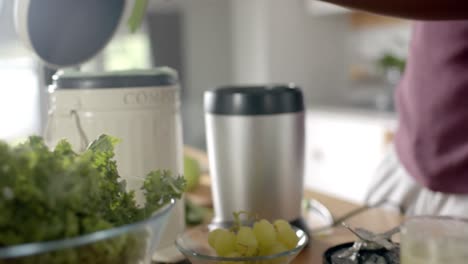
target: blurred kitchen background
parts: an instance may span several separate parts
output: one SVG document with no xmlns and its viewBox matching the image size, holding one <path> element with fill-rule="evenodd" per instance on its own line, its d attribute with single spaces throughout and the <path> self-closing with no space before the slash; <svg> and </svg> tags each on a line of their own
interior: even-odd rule
<svg viewBox="0 0 468 264">
<path fill-rule="evenodd" d="M 277 83 L 294 82 L 304 89 L 307 106 L 306 186 L 357 202 L 362 202 L 365 190 L 378 164 L 391 142 L 398 118 L 394 110 L 392 93 L 404 67 L 410 32 L 409 22 L 344 9 L 311 0 L 150 0 L 150 9 L 143 26 L 137 33 L 130 34 L 124 25 L 104 51 L 81 68 L 85 71 L 102 71 L 168 65 L 178 70 L 181 77 L 181 95 L 185 144 L 205 149 L 202 97 L 204 91 L 225 84 Z M 47 118 L 47 85 L 54 71 L 43 67 L 29 52 L 19 40 L 15 32 L 13 18 L 13 1 L 0 0 L 0 78 L 2 82 L 0 93 L 0 138 L 14 142 L 31 134 L 42 134 Z"/>
</svg>

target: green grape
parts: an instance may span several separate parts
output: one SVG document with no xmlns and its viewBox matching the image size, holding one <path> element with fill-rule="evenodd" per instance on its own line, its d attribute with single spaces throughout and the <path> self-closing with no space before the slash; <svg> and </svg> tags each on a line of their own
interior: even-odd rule
<svg viewBox="0 0 468 264">
<path fill-rule="evenodd" d="M 270 248 L 268 252 L 268 255 L 274 255 L 279 254 L 288 250 L 286 246 L 279 242 L 275 242 Z M 287 263 L 287 257 L 285 256 L 286 257 L 281 257 L 265 261 L 265 264 L 280 264 Z"/>
<path fill-rule="evenodd" d="M 242 257 L 240 253 L 233 251 L 235 252 L 232 252 L 226 255 L 226 257 L 231 257 L 233 258 Z"/>
<path fill-rule="evenodd" d="M 240 257 L 265 256 L 280 254 L 296 247 L 299 239 L 294 230 L 286 220 L 276 220 L 273 224 L 264 219 L 254 222 L 253 228 L 246 226 L 242 226 L 238 216 L 231 230 L 235 231 L 231 231 L 224 229 L 217 229 L 210 232 L 208 236 L 208 243 L 216 252 L 220 256 L 231 258 Z M 282 264 L 288 262 L 288 257 L 282 257 L 272 260 L 261 261 L 262 264 Z M 223 261 L 222 264 L 249 264 L 249 262 L 229 261 Z"/>
<path fill-rule="evenodd" d="M 219 229 L 218 233 L 215 238 L 214 243 L 214 248 L 216 252 L 219 256 L 226 256 L 230 253 L 235 251 L 236 247 L 236 235 L 232 232 L 228 230 L 224 229 Z"/>
<path fill-rule="evenodd" d="M 292 249 L 296 247 L 299 240 L 294 230 L 290 227 L 289 229 L 284 228 L 279 230 L 277 234 L 278 240 L 287 247 L 288 250 Z"/>
<path fill-rule="evenodd" d="M 215 247 L 216 239 L 221 232 L 222 234 L 222 229 L 216 229 L 214 230 L 210 232 L 209 231 L 208 238 L 208 244 L 213 248 Z"/>
<path fill-rule="evenodd" d="M 261 220 L 256 222 L 255 222 L 253 227 L 253 231 L 255 235 L 259 245 L 258 246 L 261 251 L 263 250 L 263 251 L 269 248 L 275 243 L 277 239 L 276 236 L 276 232 L 274 226 L 268 221 L 264 219 Z"/>
<path fill-rule="evenodd" d="M 287 221 L 280 219 L 281 220 L 277 220 L 274 222 L 274 226 L 277 232 L 277 239 L 282 243 L 289 249 L 291 249 L 295 248 L 299 240 L 294 230 Z"/>
<path fill-rule="evenodd" d="M 237 233 L 236 240 L 236 251 L 242 255 L 245 256 L 253 256 L 257 254 L 258 248 L 258 242 L 252 229 L 252 228 L 244 226 L 241 226 L 238 231 Z"/>
<path fill-rule="evenodd" d="M 274 226 L 277 231 L 288 229 L 291 229 L 290 223 L 285 220 L 279 219 L 274 221 Z"/>
<path fill-rule="evenodd" d="M 242 257 L 240 253 L 236 252 L 232 252 L 225 256 L 227 257 L 232 258 Z M 245 264 L 245 262 L 241 261 L 224 261 L 220 263 L 224 264 Z"/>
<path fill-rule="evenodd" d="M 259 250 L 258 255 L 261 256 L 266 256 L 270 254 L 270 251 L 271 247 L 259 247 Z M 274 242 L 277 243 L 279 242 Z"/>
<path fill-rule="evenodd" d="M 273 255 L 278 254 L 283 252 L 288 251 L 287 247 L 283 244 L 280 242 L 275 242 L 270 248 L 268 252 L 269 255 Z"/>
</svg>

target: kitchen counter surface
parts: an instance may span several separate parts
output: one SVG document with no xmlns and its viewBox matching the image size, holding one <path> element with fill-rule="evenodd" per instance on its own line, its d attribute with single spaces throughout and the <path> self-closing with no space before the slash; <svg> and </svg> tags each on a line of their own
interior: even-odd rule
<svg viewBox="0 0 468 264">
<path fill-rule="evenodd" d="M 291 263 L 296 264 L 317 264 L 322 263 L 322 259 L 323 253 L 329 248 L 347 242 L 354 241 L 355 237 L 349 231 L 342 227 L 336 227 L 316 235 L 311 234 L 311 241 L 309 246 L 303 250 L 297 258 Z M 402 222 L 403 218 L 400 214 L 393 210 L 381 208 L 373 208 L 359 214 L 346 221 L 349 226 L 356 227 L 361 227 L 374 232 L 385 232 L 398 225 Z M 328 208 L 335 219 L 353 210 L 362 206 L 312 190 L 305 190 L 305 198 L 312 198 L 320 202 Z M 208 174 L 202 175 L 201 184 L 197 190 L 188 194 L 188 196 L 193 202 L 207 206 L 211 206 L 211 201 L 210 180 Z M 184 153 L 197 159 L 205 170 L 208 166 L 208 161 L 205 153 L 192 148 L 186 147 Z"/>
</svg>

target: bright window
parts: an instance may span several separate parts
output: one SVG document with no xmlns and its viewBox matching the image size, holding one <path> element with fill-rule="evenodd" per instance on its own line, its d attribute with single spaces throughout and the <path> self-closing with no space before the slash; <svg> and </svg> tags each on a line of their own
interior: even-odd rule
<svg viewBox="0 0 468 264">
<path fill-rule="evenodd" d="M 20 140 L 32 134 L 40 134 L 40 113 L 39 84 L 36 64 L 30 59 L 24 59 L 16 59 L 0 60 L 0 139 L 11 141 Z"/>
</svg>

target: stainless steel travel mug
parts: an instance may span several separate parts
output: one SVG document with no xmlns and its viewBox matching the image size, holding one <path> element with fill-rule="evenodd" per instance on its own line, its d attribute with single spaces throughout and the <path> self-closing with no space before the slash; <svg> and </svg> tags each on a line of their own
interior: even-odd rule
<svg viewBox="0 0 468 264">
<path fill-rule="evenodd" d="M 271 220 L 282 218 L 294 223 L 301 220 L 301 203 L 303 196 L 304 139 L 305 129 L 303 96 L 300 88 L 293 85 L 275 85 L 271 86 L 241 86 L 223 87 L 205 92 L 204 100 L 206 128 L 208 152 L 212 182 L 212 191 L 214 207 L 214 214 L 213 224 L 221 225 L 230 223 L 233 219 L 232 212 L 243 210 L 254 213 L 263 218 Z"/>
</svg>

